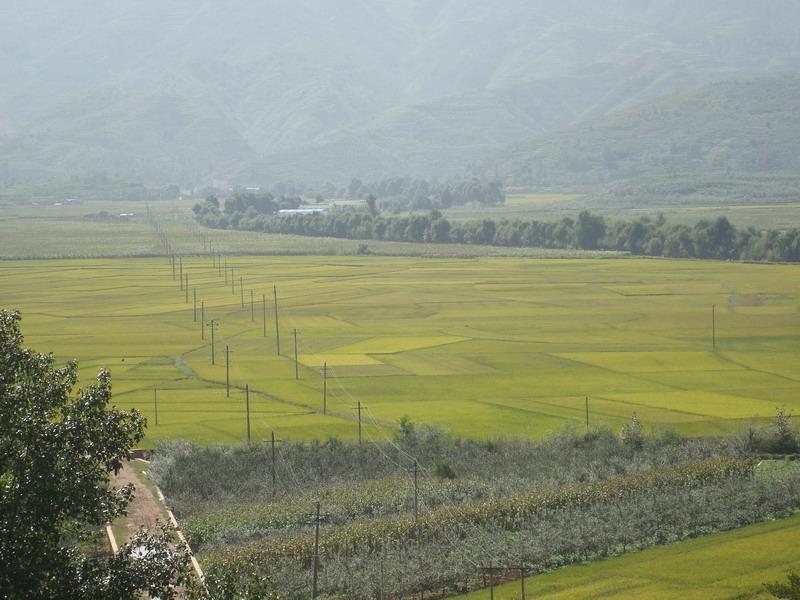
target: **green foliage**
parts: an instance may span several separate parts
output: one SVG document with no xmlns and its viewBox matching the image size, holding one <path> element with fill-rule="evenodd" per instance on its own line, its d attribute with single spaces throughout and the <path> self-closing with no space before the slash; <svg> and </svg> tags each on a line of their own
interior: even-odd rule
<svg viewBox="0 0 800 600">
<path fill-rule="evenodd" d="M 377 200 L 370 205 L 370 214 L 377 214 L 376 205 L 385 211 L 394 212 L 440 209 L 466 205 L 497 206 L 505 203 L 505 195 L 500 182 L 496 180 L 488 180 L 477 178 L 453 179 L 442 182 L 430 181 L 423 179 L 413 179 L 409 177 L 397 177 L 382 180 L 357 189 L 359 195 Z"/>
<path fill-rule="evenodd" d="M 103 369 L 97 377 L 98 383 L 81 389 L 75 397 L 70 394 L 78 378 L 74 361 L 58 369 L 52 355 L 38 354 L 24 347 L 19 327 L 20 314 L 1 310 L 0 315 L 0 564 L 0 589 L 6 598 L 136 598 L 143 589 L 171 598 L 170 585 L 182 581 L 186 557 L 182 551 L 169 551 L 166 533 L 152 537 L 141 534 L 132 541 L 140 550 L 130 545 L 106 562 L 84 557 L 77 542 L 85 539 L 92 527 L 101 526 L 122 515 L 135 490 L 130 485 L 117 489 L 109 486 L 109 473 L 119 471 L 131 448 L 143 438 L 145 421 L 137 411 L 126 412 L 107 408 L 111 395 L 110 375 Z M 133 555 L 141 551 L 143 558 Z"/>
<path fill-rule="evenodd" d="M 415 425 L 407 415 L 402 415 L 398 422 L 400 432 L 404 438 L 410 438 L 414 435 L 415 431 Z"/>
<path fill-rule="evenodd" d="M 208 226 L 307 236 L 434 243 L 455 243 L 459 244 L 594 250 L 598 249 L 620 251 L 638 255 L 727 260 L 746 260 L 800 262 L 800 229 L 772 230 L 738 229 L 724 216 L 713 220 L 703 219 L 691 226 L 670 224 L 663 218 L 641 217 L 631 221 L 607 221 L 601 216 L 583 210 L 576 221 L 569 217 L 553 222 L 521 220 L 494 220 L 487 218 L 477 221 L 449 222 L 438 212 L 392 216 L 377 215 L 351 210 L 343 210 L 327 213 L 268 216 L 263 214 L 234 212 L 228 216 L 211 207 L 198 205 L 195 209 L 198 220 Z"/>
<path fill-rule="evenodd" d="M 434 469 L 434 475 L 440 479 L 451 480 L 456 478 L 456 474 L 452 467 L 446 462 L 442 460 L 436 462 Z"/>
<path fill-rule="evenodd" d="M 790 572 L 787 576 L 787 582 L 781 582 L 765 583 L 764 587 L 773 597 L 785 600 L 800 600 L 800 575 L 794 572 Z"/>
<path fill-rule="evenodd" d="M 792 415 L 787 413 L 784 407 L 778 408 L 770 426 L 757 431 L 753 430 L 749 431 L 749 446 L 755 451 L 773 454 L 795 454 L 800 453 L 800 432 L 792 424 Z"/>
<path fill-rule="evenodd" d="M 644 439 L 642 430 L 642 426 L 638 418 L 634 412 L 629 423 L 623 423 L 620 436 L 624 444 L 634 449 L 640 449 L 644 443 Z"/>
</svg>

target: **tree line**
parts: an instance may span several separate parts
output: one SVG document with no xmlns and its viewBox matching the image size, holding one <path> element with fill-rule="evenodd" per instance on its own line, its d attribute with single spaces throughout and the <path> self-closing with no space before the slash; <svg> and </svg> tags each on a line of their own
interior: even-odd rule
<svg viewBox="0 0 800 600">
<path fill-rule="evenodd" d="M 215 197 L 195 206 L 194 212 L 201 223 L 212 228 L 227 228 L 274 233 L 362 240 L 377 240 L 426 243 L 450 243 L 559 249 L 599 250 L 628 252 L 633 255 L 707 259 L 800 262 L 800 229 L 776 230 L 758 230 L 752 227 L 738 229 L 725 217 L 701 220 L 693 225 L 671 224 L 662 216 L 655 218 L 645 216 L 631 221 L 611 220 L 584 210 L 576 218 L 566 217 L 557 221 L 486 219 L 460 222 L 450 221 L 437 209 L 424 214 L 389 215 L 355 210 L 339 210 L 325 213 L 274 215 L 278 207 L 296 206 L 299 201 L 285 198 L 247 201 L 240 197 L 226 201 L 224 212 Z"/>
<path fill-rule="evenodd" d="M 496 180 L 486 180 L 475 177 L 436 181 L 407 177 L 392 177 L 368 184 L 363 184 L 358 180 L 353 180 L 348 188 L 348 192 L 351 197 L 377 198 L 379 209 L 388 212 L 401 212 L 411 210 L 432 210 L 472 204 L 491 206 L 503 204 L 505 200 L 502 184 Z"/>
</svg>

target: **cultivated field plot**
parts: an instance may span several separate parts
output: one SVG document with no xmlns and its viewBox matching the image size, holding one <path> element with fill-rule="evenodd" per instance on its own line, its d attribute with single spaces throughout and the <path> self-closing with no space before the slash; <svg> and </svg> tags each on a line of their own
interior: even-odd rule
<svg viewBox="0 0 800 600">
<path fill-rule="evenodd" d="M 764 582 L 785 581 L 786 572 L 796 567 L 800 557 L 800 548 L 796 543 L 800 530 L 800 514 L 789 518 L 750 526 L 664 547 L 652 549 L 612 559 L 567 567 L 551 573 L 529 578 L 526 582 L 527 597 L 561 599 L 606 597 L 611 600 L 632 600 L 644 598 L 716 600 L 750 598 L 773 598 L 763 587 Z M 511 600 L 520 598 L 520 582 L 515 582 L 495 587 L 494 595 L 495 600 Z M 488 600 L 491 592 L 484 590 L 461 596 L 461 600 Z"/>
<path fill-rule="evenodd" d="M 116 404 L 141 409 L 149 418 L 147 445 L 159 438 L 183 437 L 202 443 L 242 441 L 246 435 L 246 385 L 250 388 L 251 436 L 263 440 L 274 429 L 282 439 L 357 438 L 357 404 L 361 403 L 364 438 L 380 438 L 402 417 L 451 429 L 454 434 L 478 437 L 547 435 L 570 423 L 583 428 L 588 395 L 590 424 L 617 426 L 635 412 L 647 426 L 672 427 L 685 434 L 721 433 L 773 415 L 777 406 L 800 410 L 800 272 L 797 266 L 633 259 L 549 260 L 487 258 L 464 260 L 361 257 L 226 257 L 221 266 L 209 256 L 183 257 L 183 273 L 189 277 L 189 292 L 182 291 L 167 258 L 8 261 L 0 263 L 1 305 L 22 310 L 25 341 L 35 348 L 53 351 L 60 360 L 78 358 L 85 383 L 104 365 L 112 372 Z M 280 356 L 276 349 L 273 286 L 277 286 Z M 327 363 L 327 414 L 323 414 L 323 367 Z M 230 352 L 230 396 L 226 395 L 226 345 Z M 712 347 L 712 305 L 716 305 L 716 348 Z M 293 329 L 297 330 L 298 369 L 295 377 Z M 212 360 L 210 320 L 214 320 L 215 365 Z M 201 309 L 207 323 L 201 332 Z"/>
</svg>

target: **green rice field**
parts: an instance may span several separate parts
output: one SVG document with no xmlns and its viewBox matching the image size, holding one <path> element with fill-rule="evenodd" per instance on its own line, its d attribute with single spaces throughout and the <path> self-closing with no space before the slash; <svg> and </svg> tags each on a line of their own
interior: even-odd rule
<svg viewBox="0 0 800 600">
<path fill-rule="evenodd" d="M 800 564 L 800 547 L 796 542 L 800 533 L 800 514 L 789 518 L 755 525 L 610 559 L 566 567 L 550 573 L 528 578 L 526 582 L 526 597 L 559 599 L 584 598 L 607 598 L 611 600 L 631 600 L 644 598 L 718 600 L 773 598 L 763 587 L 764 582 L 785 581 L 787 572 Z M 517 581 L 497 586 L 494 590 L 495 600 L 510 600 L 521 598 L 521 584 Z M 459 597 L 463 600 L 487 600 L 491 597 L 488 589 Z"/>
<path fill-rule="evenodd" d="M 27 345 L 55 353 L 59 360 L 78 359 L 83 383 L 89 382 L 102 366 L 112 371 L 115 403 L 124 408 L 138 407 L 149 419 L 146 446 L 158 439 L 179 437 L 203 443 L 236 442 L 246 439 L 246 385 L 250 389 L 251 437 L 263 440 L 274 430 L 282 439 L 357 438 L 357 405 L 361 402 L 364 439 L 382 439 L 402 416 L 471 437 L 544 436 L 568 426 L 584 428 L 587 396 L 590 425 L 618 427 L 634 413 L 649 427 L 674 429 L 688 435 L 723 433 L 772 416 L 777 408 L 800 409 L 800 280 L 798 266 L 636 259 L 541 260 L 504 258 L 444 259 L 353 257 L 227 257 L 226 265 L 234 270 L 234 290 L 209 256 L 193 256 L 182 261 L 189 278 L 188 302 L 166 258 L 0 261 L 0 305 L 21 310 Z M 276 349 L 273 286 L 277 286 L 281 353 Z M 201 328 L 201 301 L 206 323 L 215 320 L 215 364 L 211 364 L 211 327 Z M 230 396 L 226 395 L 225 346 L 230 349 Z M 323 364 L 328 372 L 327 414 L 323 414 Z M 293 329 L 297 330 L 298 376 L 295 380 Z M 716 306 L 716 348 L 712 343 L 712 305 Z"/>
</svg>

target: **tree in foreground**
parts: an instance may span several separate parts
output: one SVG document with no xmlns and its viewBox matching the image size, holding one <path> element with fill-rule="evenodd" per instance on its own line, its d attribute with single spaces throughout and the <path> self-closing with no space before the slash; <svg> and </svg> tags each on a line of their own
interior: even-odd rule
<svg viewBox="0 0 800 600">
<path fill-rule="evenodd" d="M 115 489 L 110 483 L 110 473 L 118 473 L 131 450 L 144 436 L 145 419 L 136 410 L 127 412 L 107 407 L 111 399 L 110 375 L 104 370 L 98 374 L 97 383 L 72 393 L 77 381 L 77 366 L 73 361 L 58 369 L 51 354 L 40 354 L 23 347 L 19 313 L 0 310 L 0 598 L 140 598 L 143 591 L 162 598 L 174 598 L 176 587 L 185 583 L 188 558 L 185 548 L 175 545 L 167 528 L 155 533 L 141 532 L 114 557 L 93 557 L 86 549 L 92 532 L 123 514 L 134 493 L 132 485 Z"/>
</svg>

